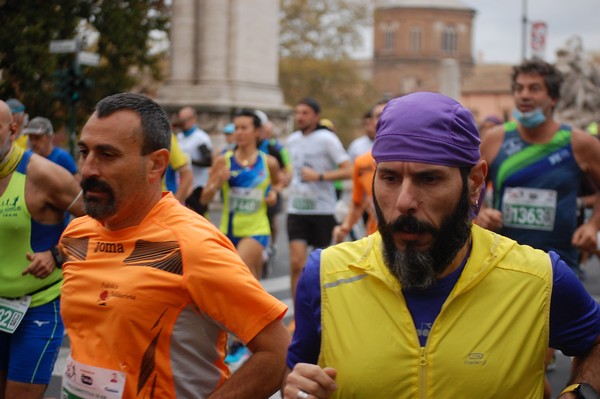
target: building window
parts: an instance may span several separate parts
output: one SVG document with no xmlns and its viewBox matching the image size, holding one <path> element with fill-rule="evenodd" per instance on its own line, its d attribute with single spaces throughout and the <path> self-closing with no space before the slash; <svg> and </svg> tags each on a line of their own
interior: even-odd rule
<svg viewBox="0 0 600 399">
<path fill-rule="evenodd" d="M 393 50 L 394 48 L 394 28 L 389 28 L 385 30 L 385 39 L 384 48 L 387 50 Z"/>
<path fill-rule="evenodd" d="M 384 31 L 384 49 L 387 50 L 393 50 L 394 48 L 394 42 L 395 30 L 393 26 L 387 26 L 385 30 Z"/>
<path fill-rule="evenodd" d="M 456 53 L 457 45 L 457 36 L 456 31 L 454 27 L 450 25 L 446 25 L 443 30 L 442 35 L 442 51 L 446 53 L 452 54 Z"/>
<path fill-rule="evenodd" d="M 412 27 L 410 33 L 410 48 L 412 52 L 420 52 L 421 50 L 421 29 L 418 27 Z"/>
</svg>

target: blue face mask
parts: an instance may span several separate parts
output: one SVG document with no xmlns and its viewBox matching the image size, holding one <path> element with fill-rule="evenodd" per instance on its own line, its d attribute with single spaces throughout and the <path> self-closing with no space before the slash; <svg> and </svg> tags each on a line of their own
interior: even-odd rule
<svg viewBox="0 0 600 399">
<path fill-rule="evenodd" d="M 546 120 L 545 114 L 543 113 L 542 108 L 536 108 L 535 110 L 528 112 L 523 113 L 516 109 L 513 110 L 513 116 L 523 127 L 528 128 L 532 128 L 537 126 L 545 122 Z"/>
</svg>

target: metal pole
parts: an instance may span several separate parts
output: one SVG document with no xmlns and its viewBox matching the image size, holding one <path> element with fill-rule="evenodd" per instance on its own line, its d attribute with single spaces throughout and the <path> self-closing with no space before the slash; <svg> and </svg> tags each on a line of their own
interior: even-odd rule
<svg viewBox="0 0 600 399">
<path fill-rule="evenodd" d="M 70 152 L 74 159 L 77 159 L 75 152 L 76 130 L 76 102 L 71 101 L 70 110 L 70 127 L 69 144 Z"/>
<path fill-rule="evenodd" d="M 77 159 L 75 152 L 75 143 L 77 134 L 76 129 L 76 118 L 77 102 L 75 98 L 70 98 L 70 124 L 69 144 L 70 152 L 74 159 Z M 76 40 L 76 49 L 73 62 L 73 67 L 76 74 L 80 73 L 79 72 L 79 53 L 81 49 L 81 41 L 78 37 Z"/>
<path fill-rule="evenodd" d="M 525 61 L 526 57 L 526 53 L 527 33 L 527 0 L 522 0 L 522 40 L 521 57 L 522 61 Z"/>
</svg>

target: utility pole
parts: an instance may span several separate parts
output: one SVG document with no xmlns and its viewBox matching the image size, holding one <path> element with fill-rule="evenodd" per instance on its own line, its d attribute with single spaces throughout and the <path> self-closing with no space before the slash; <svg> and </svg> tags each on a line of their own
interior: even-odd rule
<svg viewBox="0 0 600 399">
<path fill-rule="evenodd" d="M 527 22 L 528 24 L 527 15 L 527 0 L 522 0 L 522 33 L 521 56 L 521 62 L 525 61 L 526 57 L 527 32 Z"/>
</svg>

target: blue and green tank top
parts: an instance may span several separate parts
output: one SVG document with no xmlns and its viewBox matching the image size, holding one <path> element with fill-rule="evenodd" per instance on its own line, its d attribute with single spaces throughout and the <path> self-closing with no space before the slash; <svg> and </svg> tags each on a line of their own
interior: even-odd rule
<svg viewBox="0 0 600 399">
<path fill-rule="evenodd" d="M 574 269 L 578 267 L 578 250 L 571 245 L 571 238 L 577 226 L 577 210 L 576 201 L 583 174 L 574 157 L 571 143 L 572 129 L 562 124 L 550 142 L 542 144 L 533 144 L 525 142 L 519 134 L 516 122 L 512 121 L 505 124 L 505 136 L 497 156 L 490 166 L 490 174 L 494 191 L 493 201 L 494 207 L 502 212 L 504 225 L 500 233 L 524 244 L 547 251 L 552 250 L 558 253 L 565 262 Z"/>
</svg>

